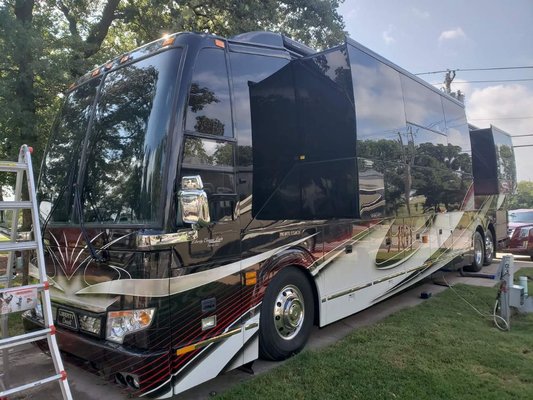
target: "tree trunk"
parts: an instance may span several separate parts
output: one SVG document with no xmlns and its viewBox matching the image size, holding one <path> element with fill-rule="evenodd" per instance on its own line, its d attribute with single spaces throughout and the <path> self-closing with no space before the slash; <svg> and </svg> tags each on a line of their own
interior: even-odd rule
<svg viewBox="0 0 533 400">
<path fill-rule="evenodd" d="M 17 23 L 17 33 L 19 38 L 26 38 L 27 40 L 19 40 L 15 60 L 18 73 L 15 91 L 16 96 L 15 101 L 19 103 L 20 114 L 15 129 L 18 137 L 17 141 L 19 145 L 24 144 L 32 145 L 37 143 L 36 120 L 36 110 L 34 90 L 33 51 L 32 46 L 33 40 L 33 29 L 32 25 L 33 19 L 34 0 L 16 0 L 14 10 Z M 29 254 L 25 251 L 23 254 L 23 272 L 22 270 L 23 285 L 28 284 L 28 272 Z M 22 231 L 29 231 L 31 228 L 31 215 L 30 210 L 24 210 Z M 22 195 L 23 199 L 28 199 L 28 194 L 27 185 L 23 185 L 23 191 Z"/>
</svg>

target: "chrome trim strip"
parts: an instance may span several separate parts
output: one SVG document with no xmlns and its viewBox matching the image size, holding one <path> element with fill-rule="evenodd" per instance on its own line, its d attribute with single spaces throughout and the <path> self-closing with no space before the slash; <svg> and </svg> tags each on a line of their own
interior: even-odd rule
<svg viewBox="0 0 533 400">
<path fill-rule="evenodd" d="M 245 326 L 245 330 L 249 330 L 252 329 L 260 327 L 258 323 L 252 323 L 250 324 Z"/>
<path fill-rule="evenodd" d="M 242 332 L 242 328 L 238 328 L 231 331 L 226 332 L 218 336 L 199 342 L 177 348 L 175 352 L 177 352 L 182 349 L 194 346 L 194 350 L 190 350 L 192 351 L 200 349 L 209 345 L 223 340 L 240 333 Z"/>
<path fill-rule="evenodd" d="M 399 276 L 406 275 L 412 272 L 422 269 L 428 268 L 430 266 L 427 262 L 423 264 L 425 265 L 420 266 L 404 271 L 386 276 L 374 281 L 370 282 L 366 284 L 357 286 L 329 296 L 321 299 L 321 301 L 324 302 L 335 299 L 360 290 L 383 282 L 397 277 Z"/>
</svg>

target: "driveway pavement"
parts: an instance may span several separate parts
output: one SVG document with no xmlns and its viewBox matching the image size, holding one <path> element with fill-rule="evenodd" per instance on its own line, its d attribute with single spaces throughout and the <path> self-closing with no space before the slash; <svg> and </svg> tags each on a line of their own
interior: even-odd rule
<svg viewBox="0 0 533 400">
<path fill-rule="evenodd" d="M 311 335 L 307 348 L 317 349 L 334 343 L 358 328 L 373 324 L 402 309 L 415 306 L 424 301 L 420 297 L 421 292 L 429 292 L 434 295 L 445 290 L 445 286 L 434 284 L 446 282 L 452 285 L 458 283 L 490 287 L 496 285 L 496 281 L 484 278 L 472 278 L 462 277 L 456 272 L 437 272 L 433 277 L 406 291 L 357 314 L 320 329 L 315 327 Z M 63 358 L 68 373 L 70 386 L 75 400 L 124 400 L 132 397 L 129 393 L 115 384 L 107 381 L 85 369 L 83 364 L 67 356 Z M 53 366 L 50 359 L 30 345 L 19 346 L 19 351 L 10 354 L 10 375 L 9 380 L 15 386 L 15 382 L 26 383 L 34 380 L 39 377 L 45 377 L 53 374 Z M 253 375 L 236 369 L 174 397 L 177 400 L 192 400 L 209 399 L 214 393 L 220 393 L 237 384 L 253 377 Z M 57 384 L 49 384 L 26 392 L 22 395 L 10 397 L 14 399 L 26 399 L 61 400 L 62 396 Z M 258 360 L 254 363 L 253 370 L 256 375 L 270 370 L 283 363 Z M 525 267 L 533 268 L 533 262 L 525 261 L 530 257 L 524 258 L 515 255 L 515 270 Z M 490 274 L 495 272 L 498 266 L 499 258 L 493 264 L 483 269 L 483 273 Z"/>
</svg>

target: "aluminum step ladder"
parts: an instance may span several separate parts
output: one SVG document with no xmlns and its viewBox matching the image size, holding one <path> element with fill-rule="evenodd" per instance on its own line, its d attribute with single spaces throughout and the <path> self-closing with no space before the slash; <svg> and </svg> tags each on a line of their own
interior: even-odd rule
<svg viewBox="0 0 533 400">
<path fill-rule="evenodd" d="M 14 201 L 0 201 L 0 210 L 11 210 L 12 214 L 10 234 L 10 240 L 0 242 L 0 252 L 9 252 L 6 274 L 0 277 L 0 283 L 4 286 L 0 290 L 0 306 L 2 334 L 0 341 L 0 349 L 2 353 L 4 372 L 4 379 L 9 377 L 8 371 L 9 363 L 9 348 L 40 340 L 47 339 L 49 349 L 55 370 L 55 375 L 49 377 L 24 384 L 20 386 L 4 390 L 0 389 L 0 398 L 1 398 L 45 384 L 58 381 L 64 399 L 71 400 L 72 396 L 55 336 L 56 330 L 54 324 L 48 283 L 45 267 L 43 247 L 34 179 L 31 158 L 31 148 L 24 144 L 20 149 L 18 162 L 10 162 L 0 161 L 0 172 L 16 173 L 16 180 Z M 16 336 L 8 337 L 7 314 L 36 305 L 39 301 L 39 292 L 41 300 L 45 328 L 32 332 Z M 22 286 L 13 286 L 15 255 L 15 251 L 24 251 L 27 250 L 35 250 L 39 274 L 39 283 Z M 20 241 L 17 227 L 18 223 L 19 212 L 25 209 L 31 210 L 33 227 L 33 240 Z M 29 196 L 30 201 L 22 201 L 22 189 L 24 174 L 26 174 Z M 16 310 L 9 309 L 12 298 L 18 298 Z M 10 382 L 0 382 L 5 384 Z"/>
</svg>

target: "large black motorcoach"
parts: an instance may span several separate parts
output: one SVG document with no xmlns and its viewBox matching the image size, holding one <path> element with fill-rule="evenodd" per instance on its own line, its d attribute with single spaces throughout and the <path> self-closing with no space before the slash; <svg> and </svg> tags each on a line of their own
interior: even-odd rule
<svg viewBox="0 0 533 400">
<path fill-rule="evenodd" d="M 58 339 L 61 349 L 89 361 L 99 371 L 144 396 L 166 398 L 259 357 L 281 360 L 303 349 L 313 324 L 323 326 L 356 312 L 398 292 L 450 263 L 468 264 L 474 261 L 473 238 L 486 232 L 473 199 L 471 144 L 463 105 L 352 40 L 320 53 L 276 33 L 254 32 L 227 39 L 207 34 L 177 33 L 120 56 L 80 78 L 68 92 L 44 156 L 39 185 L 46 255 Z M 24 315 L 26 330 L 42 324 L 39 308 Z"/>
</svg>

